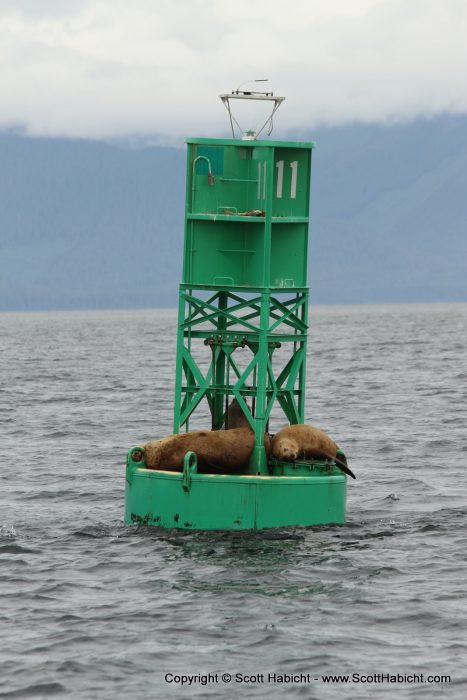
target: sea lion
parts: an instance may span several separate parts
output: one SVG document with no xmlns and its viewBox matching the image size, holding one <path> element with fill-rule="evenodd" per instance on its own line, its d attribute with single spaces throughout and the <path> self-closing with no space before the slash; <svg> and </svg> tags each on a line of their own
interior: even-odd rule
<svg viewBox="0 0 467 700">
<path fill-rule="evenodd" d="M 237 399 L 233 398 L 227 409 L 226 414 L 224 418 L 224 422 L 222 427 L 225 429 L 232 429 L 241 428 L 245 427 L 250 428 L 250 424 L 241 407 Z"/>
<path fill-rule="evenodd" d="M 143 444 L 147 469 L 180 470 L 183 466 L 185 454 L 189 451 L 193 451 L 197 456 L 197 462 L 200 471 L 231 472 L 237 472 L 246 466 L 253 449 L 255 441 L 254 432 L 249 428 L 245 428 L 211 431 L 196 431 L 178 434 Z M 269 436 L 265 435 L 265 448 L 268 455 L 270 447 Z"/>
<path fill-rule="evenodd" d="M 298 459 L 317 458 L 326 458 L 335 460 L 337 466 L 348 475 L 355 479 L 353 472 L 348 468 L 346 457 L 340 450 L 337 444 L 323 431 L 311 425 L 297 424 L 286 426 L 282 429 L 273 437 L 271 445 L 272 455 L 280 460 L 287 461 L 294 461 Z"/>
</svg>

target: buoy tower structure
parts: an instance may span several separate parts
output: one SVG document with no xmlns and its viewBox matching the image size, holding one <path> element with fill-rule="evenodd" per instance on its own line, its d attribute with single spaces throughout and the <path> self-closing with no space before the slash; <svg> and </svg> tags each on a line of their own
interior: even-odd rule
<svg viewBox="0 0 467 700">
<path fill-rule="evenodd" d="M 233 100 L 250 100 L 272 103 L 272 113 L 263 127 L 272 126 L 272 117 L 284 99 L 267 93 L 236 91 L 220 96 L 229 113 L 233 139 L 187 138 L 187 156 L 183 270 L 179 293 L 177 350 L 175 367 L 174 434 L 190 429 L 190 418 L 201 405 L 207 406 L 212 430 L 229 429 L 229 404 L 235 399 L 256 436 L 252 455 L 240 474 L 198 474 L 196 454 L 187 452 L 182 473 L 146 469 L 142 447 L 131 448 L 127 457 L 125 522 L 188 529 L 256 529 L 294 525 L 309 525 L 345 522 L 346 477 L 331 460 L 283 462 L 268 458 L 263 441 L 274 406 L 283 413 L 283 424 L 304 423 L 309 295 L 307 276 L 310 185 L 313 143 L 259 139 L 260 133 L 245 131 L 236 139 L 235 127 L 240 127 L 230 108 Z"/>
</svg>

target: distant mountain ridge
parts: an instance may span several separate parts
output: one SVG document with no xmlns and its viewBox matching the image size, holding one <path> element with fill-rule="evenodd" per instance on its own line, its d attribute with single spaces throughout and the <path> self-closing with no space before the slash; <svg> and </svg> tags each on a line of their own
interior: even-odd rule
<svg viewBox="0 0 467 700">
<path fill-rule="evenodd" d="M 28 138 L 10 131 L 0 133 L 0 310 L 159 307 L 175 306 L 181 270 L 185 175 L 185 150 L 157 147 L 137 148 L 99 142 Z M 310 287 L 314 303 L 361 303 L 401 301 L 451 301 L 467 299 L 467 117 L 445 117 L 403 125 L 327 128 L 300 135 L 288 134 L 288 138 L 308 138 L 317 142 L 313 164 L 310 239 Z"/>
</svg>

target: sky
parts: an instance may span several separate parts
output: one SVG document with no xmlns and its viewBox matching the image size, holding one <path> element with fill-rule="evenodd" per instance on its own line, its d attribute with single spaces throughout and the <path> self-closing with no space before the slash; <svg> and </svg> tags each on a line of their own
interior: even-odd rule
<svg viewBox="0 0 467 700">
<path fill-rule="evenodd" d="M 21 130 L 28 135 L 100 139 L 152 136 L 159 144 L 173 144 L 188 134 L 218 136 L 228 127 L 228 115 L 217 96 L 256 78 L 269 78 L 269 82 L 255 86 L 287 97 L 275 120 L 276 128 L 303 131 L 322 125 L 335 126 L 350 123 L 403 123 L 418 118 L 467 112 L 467 1 L 459 0 L 217 0 L 0 0 L 0 128 Z M 242 126 L 249 128 L 262 121 L 262 114 L 240 114 Z"/>
</svg>

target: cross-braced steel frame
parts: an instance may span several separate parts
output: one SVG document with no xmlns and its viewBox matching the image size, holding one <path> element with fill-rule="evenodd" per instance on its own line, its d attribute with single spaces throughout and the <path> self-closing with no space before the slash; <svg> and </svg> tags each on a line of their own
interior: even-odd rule
<svg viewBox="0 0 467 700">
<path fill-rule="evenodd" d="M 206 287 L 192 287 L 182 283 L 180 287 L 179 304 L 174 420 L 174 433 L 178 433 L 183 426 L 188 431 L 190 416 L 203 399 L 207 399 L 212 419 L 212 429 L 221 429 L 226 416 L 229 400 L 235 396 L 255 434 L 255 445 L 249 466 L 252 473 L 267 473 L 264 437 L 273 405 L 277 400 L 289 423 L 304 423 L 306 353 L 308 320 L 308 288 L 285 290 L 255 289 L 241 295 L 227 287 L 218 287 L 209 294 Z M 211 351 L 211 360 L 207 372 L 201 369 L 192 354 L 192 342 L 200 338 Z M 291 356 L 282 367 L 275 359 L 274 351 L 284 343 L 290 343 Z M 246 346 L 252 353 L 251 359 L 244 370 L 235 360 L 235 350 Z"/>
</svg>

